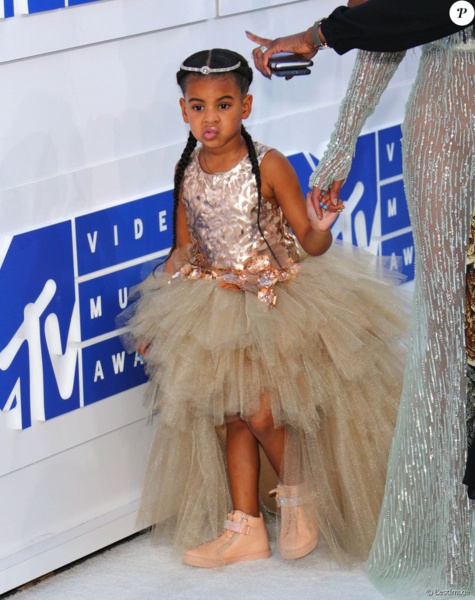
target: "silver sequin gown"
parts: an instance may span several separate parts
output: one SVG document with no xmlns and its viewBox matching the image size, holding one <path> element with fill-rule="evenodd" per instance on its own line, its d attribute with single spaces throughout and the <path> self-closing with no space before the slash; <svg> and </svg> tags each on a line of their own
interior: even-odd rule
<svg viewBox="0 0 475 600">
<path fill-rule="evenodd" d="M 248 156 L 228 172 L 210 175 L 200 169 L 198 148 L 187 167 L 183 185 L 183 200 L 192 243 L 175 261 L 176 277 L 157 272 L 140 285 L 141 298 L 133 308 L 126 343 L 132 349 L 150 342 L 146 357 L 149 378 L 148 396 L 152 413 L 158 412 L 157 428 L 150 452 L 139 518 L 141 526 L 169 524 L 178 551 L 219 536 L 231 505 L 223 447 L 216 430 L 231 419 L 246 419 L 261 409 L 271 412 L 276 427 L 287 427 L 285 456 L 281 474 L 285 480 L 305 485 L 308 510 L 315 512 L 322 534 L 338 558 L 367 557 L 373 539 L 384 487 L 389 447 L 395 424 L 405 361 L 409 304 L 402 291 L 388 282 L 399 277 L 380 268 L 375 256 L 336 243 L 324 256 L 300 260 L 298 246 L 280 209 L 263 200 L 260 223 L 276 259 L 271 254 L 257 227 L 257 191 Z M 262 160 L 269 148 L 256 143 L 257 159 Z"/>
<path fill-rule="evenodd" d="M 465 370 L 464 329 L 465 263 L 475 188 L 475 30 L 471 28 L 423 47 L 418 74 L 407 105 L 403 133 L 404 182 L 414 236 L 416 265 L 414 301 L 411 325 L 412 336 L 396 430 L 390 458 L 384 501 L 374 544 L 367 565 L 370 577 L 381 590 L 404 597 L 427 597 L 426 590 L 459 591 L 472 589 L 470 534 L 471 508 L 462 482 L 466 451 L 465 418 Z M 338 121 L 328 149 L 311 180 L 313 186 L 327 188 L 333 180 L 345 178 L 349 170 L 357 137 L 367 117 L 374 109 L 405 53 L 373 53 L 360 51 Z"/>
</svg>

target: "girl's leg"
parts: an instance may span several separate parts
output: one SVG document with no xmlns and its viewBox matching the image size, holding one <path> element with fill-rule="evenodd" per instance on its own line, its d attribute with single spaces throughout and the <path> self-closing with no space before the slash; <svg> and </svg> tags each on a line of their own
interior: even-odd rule
<svg viewBox="0 0 475 600">
<path fill-rule="evenodd" d="M 269 394 L 263 394 L 261 398 L 261 406 L 260 411 L 249 418 L 248 423 L 250 431 L 260 443 L 281 481 L 276 490 L 277 500 L 281 516 L 281 528 L 279 536 L 279 549 L 283 558 L 292 559 L 303 557 L 313 550 L 318 545 L 318 526 L 303 483 L 300 478 L 300 459 L 297 441 L 292 435 L 292 431 L 285 427 L 276 428 L 270 406 Z M 285 452 L 285 466 L 284 463 L 284 450 Z"/>
<path fill-rule="evenodd" d="M 227 461 L 233 506 L 233 510 L 228 516 L 223 533 L 217 538 L 186 551 L 181 560 L 186 564 L 195 566 L 212 568 L 236 562 L 261 559 L 270 557 L 269 542 L 263 517 L 259 514 L 258 491 L 258 483 L 260 463 L 258 442 L 245 421 L 237 419 L 227 424 L 227 436 L 226 445 Z"/>
<path fill-rule="evenodd" d="M 279 477 L 281 477 L 281 473 L 286 439 L 286 427 L 275 428 L 275 426 L 270 405 L 269 394 L 263 394 L 261 398 L 261 407 L 259 412 L 251 416 L 248 420 L 248 425 L 251 433 L 256 438 L 263 448 L 272 466 Z"/>
<path fill-rule="evenodd" d="M 259 517 L 258 485 L 260 465 L 258 441 L 245 421 L 238 419 L 227 423 L 226 453 L 233 508 L 255 517 Z"/>
<path fill-rule="evenodd" d="M 274 470 L 280 477 L 286 439 L 286 428 L 275 428 L 270 405 L 269 394 L 263 394 L 261 398 L 261 407 L 258 413 L 252 415 L 246 421 L 239 419 L 227 423 L 227 434 L 226 449 L 228 470 L 234 510 L 240 510 L 250 515 L 259 516 L 258 491 L 260 464 L 259 457 L 259 444 L 262 446 Z"/>
</svg>

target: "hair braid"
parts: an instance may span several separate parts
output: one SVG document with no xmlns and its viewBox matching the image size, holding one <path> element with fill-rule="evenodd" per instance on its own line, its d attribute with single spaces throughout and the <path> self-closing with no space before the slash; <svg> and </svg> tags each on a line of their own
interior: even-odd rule
<svg viewBox="0 0 475 600">
<path fill-rule="evenodd" d="M 282 266 L 276 255 L 268 242 L 262 230 L 260 223 L 261 208 L 262 204 L 261 181 L 261 177 L 259 164 L 253 140 L 251 136 L 245 128 L 244 125 L 241 125 L 241 134 L 245 141 L 248 149 L 248 152 L 251 163 L 252 171 L 256 181 L 258 199 L 257 206 L 257 226 L 259 231 L 267 246 L 280 268 L 282 268 Z"/>
<path fill-rule="evenodd" d="M 166 257 L 160 262 L 156 266 L 154 270 L 168 260 L 176 248 L 177 240 L 177 217 L 180 195 L 181 186 L 186 169 L 189 164 L 192 153 L 198 142 L 190 130 L 186 145 L 179 160 L 175 171 L 173 195 L 173 215 L 172 224 L 173 237 L 171 247 Z"/>
</svg>

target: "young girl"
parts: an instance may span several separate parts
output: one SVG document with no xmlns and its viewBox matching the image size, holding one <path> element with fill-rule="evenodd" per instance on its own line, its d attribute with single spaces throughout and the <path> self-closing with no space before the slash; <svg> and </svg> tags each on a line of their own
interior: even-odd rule
<svg viewBox="0 0 475 600">
<path fill-rule="evenodd" d="M 310 203 L 305 204 L 295 172 L 281 153 L 253 141 L 241 122 L 251 114 L 252 98 L 248 93 L 253 75 L 246 59 L 232 51 L 217 49 L 197 53 L 185 60 L 176 76 L 183 94 L 180 102 L 183 118 L 192 131 L 175 171 L 174 242 L 163 272 L 156 271 L 141 285 L 141 295 L 129 324 L 131 347 L 145 354 L 152 411 L 159 413 L 158 427 L 150 452 L 140 513 L 142 526 L 173 522 L 176 543 L 186 564 L 205 567 L 270 557 L 267 531 L 258 505 L 259 445 L 281 479 L 276 491 L 282 519 L 278 545 L 283 558 L 300 558 L 315 549 L 320 531 L 338 556 L 366 557 L 373 540 L 385 481 L 386 464 L 401 385 L 404 360 L 403 332 L 408 321 L 406 305 L 378 274 L 376 258 L 350 247 L 332 244 L 330 227 L 343 208 L 341 203 L 324 207 L 323 217 L 318 219 Z M 224 447 L 216 429 L 225 424 L 226 440 Z"/>
</svg>

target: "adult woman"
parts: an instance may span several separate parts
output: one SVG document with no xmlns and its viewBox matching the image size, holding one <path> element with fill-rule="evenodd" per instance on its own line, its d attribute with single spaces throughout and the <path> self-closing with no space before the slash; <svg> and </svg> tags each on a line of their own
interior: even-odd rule
<svg viewBox="0 0 475 600">
<path fill-rule="evenodd" d="M 319 42 L 327 42 L 342 54 L 354 46 L 375 51 L 358 53 L 353 73 L 330 144 L 311 181 L 313 199 L 318 205 L 323 195 L 324 203 L 336 197 L 350 166 L 357 137 L 403 57 L 405 49 L 424 42 L 419 72 L 407 104 L 403 139 L 404 179 L 416 250 L 416 276 L 412 322 L 412 342 L 405 375 L 403 391 L 388 472 L 385 496 L 375 540 L 367 565 L 369 575 L 381 589 L 398 590 L 408 597 L 409 591 L 444 590 L 448 593 L 470 589 L 472 585 L 470 542 L 471 511 L 462 482 L 465 463 L 465 358 L 463 326 L 465 273 L 465 260 L 475 187 L 475 119 L 473 97 L 475 78 L 475 31 L 473 27 L 461 30 L 450 21 L 448 14 L 451 2 L 419 0 L 411 3 L 407 0 L 370 0 L 364 5 L 340 10 L 330 18 L 303 33 L 273 40 L 248 36 L 264 46 L 254 50 L 256 67 L 268 75 L 267 61 L 275 51 L 286 50 L 315 53 Z M 393 18 L 383 26 L 382 15 Z"/>
</svg>

